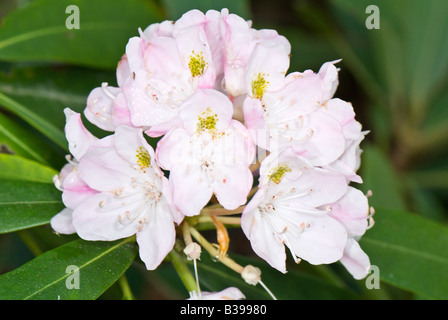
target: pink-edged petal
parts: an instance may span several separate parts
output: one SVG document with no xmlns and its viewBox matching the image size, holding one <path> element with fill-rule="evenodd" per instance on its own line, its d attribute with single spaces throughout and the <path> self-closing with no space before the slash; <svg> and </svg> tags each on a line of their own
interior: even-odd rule
<svg viewBox="0 0 448 320">
<path fill-rule="evenodd" d="M 66 207 L 73 209 L 82 202 L 86 199 L 93 195 L 97 193 L 97 191 L 89 187 L 81 178 L 76 168 L 73 171 L 68 174 L 65 178 L 63 182 L 63 187 L 62 200 Z"/>
<path fill-rule="evenodd" d="M 162 177 L 162 184 L 161 191 L 164 197 L 166 202 L 165 204 L 166 212 L 170 212 L 173 221 L 179 225 L 181 223 L 185 216 L 182 212 L 178 210 L 176 206 L 174 205 L 172 193 L 168 178 Z"/>
<path fill-rule="evenodd" d="M 260 175 L 259 180 L 260 186 L 266 186 L 270 184 L 286 183 L 293 182 L 300 178 L 304 171 L 313 168 L 312 164 L 306 159 L 298 155 L 290 148 L 285 148 L 278 153 L 272 152 L 262 160 L 259 171 Z M 271 176 L 282 166 L 285 170 L 281 177 L 282 178 L 272 182 Z"/>
<path fill-rule="evenodd" d="M 347 240 L 347 233 L 344 227 L 334 219 L 326 215 L 298 214 L 294 211 L 281 207 L 281 216 L 285 219 L 290 221 L 290 224 L 295 226 L 295 228 L 286 229 L 285 236 L 288 242 L 286 244 L 294 253 L 298 257 L 305 260 L 314 265 L 334 263 L 342 257 Z M 302 233 L 296 232 L 296 230 L 304 229 Z"/>
<path fill-rule="evenodd" d="M 66 122 L 65 129 L 66 137 L 68 141 L 70 153 L 77 159 L 79 159 L 85 154 L 92 144 L 98 139 L 90 133 L 85 127 L 82 122 L 80 114 L 75 112 L 68 108 L 67 107 L 64 111 L 66 118 Z"/>
<path fill-rule="evenodd" d="M 189 162 L 191 158 L 191 149 L 192 143 L 191 138 L 188 134 L 185 129 L 181 128 L 175 128 L 163 136 L 159 141 L 157 145 L 156 152 L 156 158 L 158 163 L 162 168 L 166 170 L 170 170 L 177 162 L 181 161 L 185 162 Z"/>
<path fill-rule="evenodd" d="M 352 275 L 355 279 L 359 280 L 365 278 L 368 274 L 370 270 L 370 260 L 366 253 L 363 251 L 356 240 L 352 238 L 349 238 L 345 249 L 344 254 L 340 261 L 343 265 Z"/>
<path fill-rule="evenodd" d="M 225 208 L 229 210 L 232 210 L 247 202 L 247 196 L 253 185 L 253 175 L 247 166 L 241 165 L 236 166 L 228 165 L 222 165 L 218 166 L 214 166 L 216 170 L 215 175 L 215 180 L 212 186 L 219 203 Z"/>
<path fill-rule="evenodd" d="M 336 202 L 330 205 L 332 209 L 330 215 L 342 223 L 347 229 L 351 236 L 360 236 L 364 234 L 368 226 L 369 205 L 367 197 L 359 190 L 352 187 L 348 187 L 347 191 L 343 197 Z"/>
<path fill-rule="evenodd" d="M 63 234 L 71 234 L 76 233 L 76 231 L 74 227 L 72 222 L 72 218 L 73 210 L 68 208 L 64 208 L 63 210 L 54 216 L 52 218 L 50 222 L 51 227 L 58 233 Z"/>
<path fill-rule="evenodd" d="M 296 153 L 303 156 L 311 161 L 316 166 L 326 165 L 336 160 L 339 156 L 343 154 L 345 147 L 345 139 L 343 135 L 341 126 L 336 120 L 322 112 L 317 111 L 303 118 L 302 137 L 310 136 L 307 142 L 299 141 L 295 142 L 292 133 L 290 138 L 293 144 L 293 148 Z M 283 142 L 288 145 L 288 140 Z"/>
<path fill-rule="evenodd" d="M 246 85 L 248 89 L 248 94 L 253 97 L 258 98 L 262 98 L 264 92 L 279 90 L 284 84 L 285 76 L 289 66 L 289 50 L 280 45 L 262 44 L 258 44 L 254 49 L 247 67 L 246 80 Z M 255 87 L 254 83 L 260 84 L 260 81 L 263 82 L 264 89 L 259 92 Z"/>
<path fill-rule="evenodd" d="M 132 73 L 130 69 L 129 62 L 128 62 L 126 54 L 123 54 L 123 55 L 120 61 L 118 62 L 116 71 L 116 75 L 118 87 L 120 87 L 124 84 L 126 80 L 132 76 Z"/>
<path fill-rule="evenodd" d="M 200 296 L 194 295 L 188 299 L 186 300 L 239 300 L 247 298 L 245 296 L 238 288 L 234 287 L 230 287 L 218 292 L 211 292 L 201 291 Z"/>
<path fill-rule="evenodd" d="M 175 165 L 171 168 L 169 179 L 174 204 L 183 215 L 190 216 L 198 215 L 212 197 L 213 191 L 208 177 L 200 168 L 200 167 L 194 164 L 184 163 L 180 162 Z"/>
<path fill-rule="evenodd" d="M 232 120 L 230 125 L 224 133 L 222 137 L 213 141 L 213 162 L 228 165 L 242 165 L 247 167 L 254 162 L 255 154 L 255 146 L 249 132 L 245 126 L 236 120 Z"/>
<path fill-rule="evenodd" d="M 142 207 L 142 201 L 136 201 L 133 203 L 126 203 L 120 198 L 111 193 L 102 192 L 87 199 L 78 205 L 73 212 L 73 224 L 79 236 L 83 239 L 97 241 L 111 241 L 131 236 L 137 232 L 139 224 L 130 222 L 127 217 L 133 217 L 141 211 Z"/>
<path fill-rule="evenodd" d="M 243 106 L 244 120 L 247 127 L 252 137 L 256 144 L 262 148 L 267 149 L 271 149 L 271 143 L 269 134 L 264 117 L 264 112 L 261 101 L 258 99 L 247 97 L 244 102 Z"/>
<path fill-rule="evenodd" d="M 133 125 L 138 126 L 148 126 L 157 125 L 171 120 L 177 116 L 179 106 L 193 91 L 194 87 L 189 81 L 190 78 L 189 71 L 184 68 L 180 60 L 176 43 L 174 39 L 165 37 L 158 37 L 151 40 L 149 44 L 139 38 L 132 38 L 129 42 L 126 48 L 126 52 L 132 73 L 132 77 L 129 78 L 122 87 L 123 93 L 125 94 Z"/>
<path fill-rule="evenodd" d="M 97 148 L 88 152 L 79 163 L 79 172 L 80 176 L 90 188 L 100 191 L 118 191 L 131 183 L 131 177 L 136 174 L 135 170 L 130 164 L 120 157 L 114 149 L 110 148 Z"/>
<path fill-rule="evenodd" d="M 156 138 L 163 136 L 171 130 L 180 126 L 180 119 L 177 117 L 173 119 L 159 124 L 157 124 L 152 126 L 147 130 L 145 132 L 149 137 Z"/>
<path fill-rule="evenodd" d="M 251 29 L 247 21 L 234 14 L 229 14 L 223 18 L 226 27 L 225 42 L 225 57 L 223 87 L 231 96 L 237 96 L 248 93 L 247 92 L 245 75 L 247 66 L 256 43 Z"/>
<path fill-rule="evenodd" d="M 117 94 L 121 92 L 121 89 L 113 87 L 107 85 L 107 83 L 103 83 L 101 87 L 96 88 L 91 91 L 87 99 L 87 106 L 84 111 L 84 114 L 89 121 L 98 127 L 106 131 L 113 131 L 115 128 L 113 121 L 114 107 L 114 101 Z"/>
<path fill-rule="evenodd" d="M 143 226 L 141 230 L 137 232 L 136 239 L 139 246 L 139 255 L 148 270 L 153 270 L 157 268 L 166 256 L 173 248 L 175 241 L 175 229 L 171 214 L 162 206 L 158 206 L 152 213 L 149 222 Z"/>
<path fill-rule="evenodd" d="M 132 167 L 141 172 L 150 174 L 152 168 L 159 176 L 163 175 L 157 164 L 153 148 L 149 145 L 144 137 L 141 129 L 137 129 L 125 126 L 121 126 L 116 129 L 115 136 L 115 148 L 118 154 Z"/>
<path fill-rule="evenodd" d="M 267 262 L 274 268 L 285 274 L 286 272 L 286 255 L 284 246 L 261 215 L 257 207 L 249 211 L 246 207 L 242 214 L 241 227 L 247 238 L 250 240 L 251 246 L 255 253 Z M 259 197 L 255 198 L 255 195 L 251 202 L 255 200 L 256 203 Z"/>
<path fill-rule="evenodd" d="M 291 201 L 294 203 L 296 201 L 304 205 L 312 207 L 316 207 L 334 202 L 343 196 L 347 189 L 347 183 L 345 177 L 339 174 L 335 174 L 325 170 L 317 168 L 313 169 L 305 170 L 296 182 L 290 184 L 295 186 L 297 193 L 306 193 L 306 195 Z"/>
<path fill-rule="evenodd" d="M 343 100 L 335 98 L 328 101 L 326 105 L 325 112 L 335 118 L 339 122 L 343 129 L 343 133 L 346 139 L 357 140 L 362 134 L 362 127 L 360 123 L 355 120 L 355 113 L 352 104 Z"/>
<path fill-rule="evenodd" d="M 146 28 L 143 32 L 142 37 L 148 41 L 156 37 L 171 37 L 174 27 L 174 22 L 169 20 L 167 20 L 160 23 L 156 23 L 152 24 Z"/>
<path fill-rule="evenodd" d="M 212 58 L 211 49 L 203 26 L 208 22 L 205 16 L 200 10 L 191 10 L 186 13 L 178 20 L 176 22 L 173 31 L 173 37 L 178 45 L 178 49 L 185 68 L 190 70 L 192 77 L 198 77 L 198 84 L 200 88 L 212 88 L 214 87 L 216 75 Z M 203 66 L 202 70 L 191 68 L 192 61 L 198 62 L 202 62 Z"/>
<path fill-rule="evenodd" d="M 332 98 L 338 86 L 339 82 L 338 77 L 338 72 L 340 70 L 333 65 L 341 61 L 342 60 L 334 60 L 336 61 L 327 62 L 322 65 L 317 75 L 322 79 L 323 83 L 323 87 L 325 95 L 324 96 L 324 101 Z"/>
<path fill-rule="evenodd" d="M 119 92 L 114 101 L 113 112 L 113 116 L 112 120 L 114 128 L 118 127 L 119 125 L 123 125 L 132 126 L 131 118 L 129 109 L 127 105 L 126 98 L 123 93 L 124 92 Z"/>
<path fill-rule="evenodd" d="M 209 44 L 212 57 L 213 64 L 216 74 L 218 75 L 224 72 L 225 60 L 225 53 L 226 55 L 225 46 L 226 28 L 224 20 L 229 14 L 228 9 L 224 9 L 220 12 L 216 10 L 208 10 L 205 15 L 206 15 L 207 22 L 204 26 L 204 30 Z"/>
<path fill-rule="evenodd" d="M 262 99 L 266 105 L 266 117 L 267 119 L 272 117 L 276 119 L 275 121 L 283 121 L 308 114 L 320 107 L 323 102 L 325 102 L 322 87 L 322 80 L 316 75 L 311 75 L 295 72 L 288 75 L 285 79 L 285 86 L 278 91 L 270 92 L 266 92 Z"/>
</svg>

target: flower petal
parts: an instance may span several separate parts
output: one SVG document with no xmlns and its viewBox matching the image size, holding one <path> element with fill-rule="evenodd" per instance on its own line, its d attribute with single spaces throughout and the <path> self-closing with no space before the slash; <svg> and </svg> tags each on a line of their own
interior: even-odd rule
<svg viewBox="0 0 448 320">
<path fill-rule="evenodd" d="M 80 114 L 75 112 L 68 108 L 67 107 L 64 111 L 66 117 L 66 121 L 65 130 L 67 141 L 68 139 L 70 153 L 77 159 L 79 159 L 85 154 L 92 144 L 94 142 L 97 140 L 85 127 L 82 122 Z"/>
<path fill-rule="evenodd" d="M 76 232 L 72 222 L 72 218 L 73 210 L 68 208 L 64 208 L 64 209 L 53 217 L 50 222 L 51 226 L 57 233 L 64 234 L 72 234 Z"/>
<path fill-rule="evenodd" d="M 351 236 L 360 236 L 364 234 L 368 226 L 368 221 L 369 207 L 367 197 L 359 190 L 349 186 L 344 196 L 335 203 L 331 204 L 330 205 L 332 209 L 330 215 L 342 223 L 347 229 Z"/>
<path fill-rule="evenodd" d="M 215 166 L 216 170 L 216 175 L 215 180 L 212 186 L 219 203 L 225 208 L 229 210 L 232 210 L 247 202 L 247 196 L 253 184 L 253 177 L 252 173 L 247 166 L 243 165 L 231 166 L 233 165 L 221 165 L 219 166 Z"/>
<path fill-rule="evenodd" d="M 295 211 L 289 211 L 282 207 L 281 215 L 295 225 L 300 230 L 304 224 L 306 229 L 301 233 L 295 232 L 295 230 L 286 230 L 285 237 L 289 239 L 287 244 L 294 253 L 296 255 L 314 265 L 334 263 L 342 257 L 347 240 L 347 233 L 344 227 L 334 219 L 326 215 L 297 214 Z"/>
<path fill-rule="evenodd" d="M 141 209 L 142 201 L 136 201 L 132 203 L 124 203 L 122 199 L 111 193 L 102 192 L 87 199 L 78 205 L 73 212 L 73 224 L 79 236 L 83 239 L 97 241 L 111 241 L 131 236 L 137 232 L 138 228 L 138 223 L 130 223 L 124 218 L 121 223 L 119 216 L 126 217 L 134 217 Z"/>
<path fill-rule="evenodd" d="M 207 177 L 197 165 L 180 162 L 174 165 L 171 169 L 169 179 L 173 198 L 173 202 L 176 206 L 184 215 L 189 216 L 198 215 L 212 197 L 213 190 Z"/>
<path fill-rule="evenodd" d="M 359 280 L 364 278 L 368 275 L 370 268 L 370 260 L 366 253 L 363 251 L 356 240 L 352 238 L 349 238 L 345 249 L 344 254 L 340 261 L 348 271 L 352 274 L 355 279 Z"/>
<path fill-rule="evenodd" d="M 143 228 L 139 231 L 137 233 L 136 239 L 139 246 L 139 254 L 142 261 L 144 262 L 147 269 L 152 270 L 156 269 L 173 247 L 175 242 L 175 229 L 173 221 L 168 208 L 158 205 L 155 211 L 151 213 L 151 217 L 149 223 L 146 223 Z"/>
</svg>

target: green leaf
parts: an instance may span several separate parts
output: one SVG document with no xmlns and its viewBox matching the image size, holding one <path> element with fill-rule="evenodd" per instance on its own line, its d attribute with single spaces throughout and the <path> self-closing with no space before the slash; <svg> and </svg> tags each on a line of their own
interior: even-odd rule
<svg viewBox="0 0 448 320">
<path fill-rule="evenodd" d="M 65 300 L 69 299 L 88 300 L 96 299 L 105 291 L 127 270 L 134 259 L 137 252 L 133 237 L 113 242 L 90 242 L 82 240 L 77 240 L 56 248 L 41 255 L 22 266 L 10 272 L 0 276 L 0 299 L 5 300 Z M 71 265 L 79 271 L 72 273 L 66 269 Z M 77 290 L 75 278 L 79 275 L 79 288 Z"/>
<path fill-rule="evenodd" d="M 53 184 L 36 182 L 10 180 L 0 179 L 0 234 L 29 228 L 42 225 L 49 223 L 52 217 L 64 208 L 61 198 L 61 193 Z"/>
<path fill-rule="evenodd" d="M 82 112 L 85 107 L 88 94 L 96 87 L 100 86 L 102 82 L 110 82 L 112 86 L 115 78 L 115 73 L 97 71 L 79 68 L 60 68 L 43 67 L 39 68 L 31 68 L 15 69 L 12 74 L 0 74 L 0 105 L 20 117 L 64 150 L 68 151 L 67 142 L 64 134 L 65 118 L 63 110 L 68 107 L 77 112 Z"/>
<path fill-rule="evenodd" d="M 36 132 L 33 132 L 27 128 L 27 124 L 16 117 L 14 119 L 5 115 L 0 112 L 0 145 L 3 145 L 7 152 L 15 154 L 46 164 L 48 163 L 48 158 L 54 153 L 48 145 L 36 136 Z M 63 154 L 59 155 L 63 157 Z"/>
<path fill-rule="evenodd" d="M 144 29 L 149 25 L 160 20 L 158 10 L 151 2 L 140 0 L 97 0 L 93 1 L 85 0 L 38 0 L 32 2 L 27 6 L 13 12 L 3 20 L 3 24 L 0 28 L 0 60 L 11 61 L 46 61 L 67 63 L 111 69 L 116 67 L 118 62 L 125 51 L 125 47 L 129 38 L 138 35 L 138 28 Z M 65 21 L 71 22 L 73 11 L 66 12 L 67 6 L 76 5 L 79 9 L 79 29 L 68 29 Z"/>
<path fill-rule="evenodd" d="M 197 9 L 205 13 L 208 10 L 213 9 L 219 11 L 224 8 L 228 8 L 230 13 L 236 14 L 246 19 L 250 19 L 250 8 L 249 1 L 245 0 L 236 1 L 216 0 L 192 0 L 188 1 L 180 0 L 163 0 L 164 7 L 165 7 L 168 13 L 168 18 L 174 21 L 178 19 L 186 12 L 193 9 Z"/>
<path fill-rule="evenodd" d="M 363 184 L 359 186 L 363 191 L 371 190 L 373 194 L 371 198 L 369 198 L 370 205 L 374 207 L 378 206 L 404 210 L 407 208 L 404 198 L 403 191 L 403 187 L 400 183 L 399 177 L 389 159 L 379 148 L 374 145 L 366 143 L 362 145 L 363 153 L 360 174 L 364 182 Z"/>
<path fill-rule="evenodd" d="M 373 228 L 367 231 L 360 242 L 361 246 L 369 256 L 372 264 L 379 267 L 381 280 L 431 299 L 448 299 L 448 250 L 448 230 L 446 226 L 415 214 L 403 211 L 383 208 L 378 207 L 374 216 L 375 224 Z"/>
<path fill-rule="evenodd" d="M 0 172 L 0 179 L 11 179 L 25 181 L 30 181 L 48 183 L 52 183 L 52 179 L 54 175 L 58 174 L 58 172 L 51 168 L 31 160 L 26 159 L 19 156 L 6 154 L 0 154 L 0 166 L 2 169 Z"/>
</svg>

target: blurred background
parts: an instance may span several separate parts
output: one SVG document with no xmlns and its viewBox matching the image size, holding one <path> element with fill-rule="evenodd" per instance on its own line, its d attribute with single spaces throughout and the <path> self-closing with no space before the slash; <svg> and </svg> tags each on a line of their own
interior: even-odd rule
<svg viewBox="0 0 448 320">
<path fill-rule="evenodd" d="M 68 105 L 77 110 L 83 110 L 88 92 L 104 81 L 116 85 L 114 69 L 123 52 L 128 38 L 137 34 L 137 29 L 162 20 L 175 20 L 192 7 L 202 10 L 228 8 L 231 12 L 253 21 L 253 28 L 274 28 L 291 42 L 292 50 L 290 72 L 311 69 L 317 72 L 324 62 L 340 59 L 339 86 L 335 96 L 353 104 L 358 120 L 369 133 L 362 145 L 361 175 L 365 183 L 355 186 L 365 191 L 372 190 L 371 204 L 376 210 L 376 223 L 364 245 L 373 262 L 380 265 L 382 289 L 374 292 L 346 279 L 338 266 L 311 271 L 305 263 L 293 267 L 299 272 L 326 279 L 318 284 L 307 278 L 297 282 L 298 289 L 307 281 L 317 289 L 289 296 L 293 298 L 374 298 L 395 299 L 448 298 L 448 280 L 444 272 L 447 266 L 448 174 L 448 1 L 442 0 L 246 0 L 234 1 L 182 0 L 110 1 L 110 6 L 100 6 L 105 1 L 66 1 L 34 0 L 0 0 L 0 152 L 12 154 L 43 163 L 58 171 L 65 162 L 65 142 L 60 133 L 64 124 L 63 108 Z M 44 225 L 35 229 L 0 235 L 0 274 L 14 269 L 33 258 L 37 252 L 48 250 L 70 239 L 57 237 Z M 157 298 L 161 299 L 182 298 L 184 294 L 175 275 L 170 268 L 163 268 L 149 275 L 137 264 L 127 272 L 136 296 L 143 299 Z M 64 22 L 67 16 L 64 10 L 68 3 L 80 5 L 81 34 L 67 32 L 63 35 L 43 36 L 33 42 L 31 30 L 38 32 L 47 23 Z M 230 230 L 235 240 L 229 249 L 236 254 L 248 254 L 250 247 L 238 230 Z M 92 35 L 87 32 L 88 21 L 120 22 L 119 27 Z M 410 282 L 426 281 L 432 275 L 436 288 L 429 293 L 419 286 L 396 276 L 400 267 Z M 411 259 L 396 268 L 387 265 L 394 248 Z M 26 112 L 16 111 L 12 99 L 41 117 L 36 121 Z M 412 269 L 419 257 L 427 257 L 420 264 L 430 264 L 431 269 Z M 350 294 L 326 288 L 326 283 L 349 290 Z M 116 298 L 113 287 L 101 298 Z M 371 5 L 376 5 L 378 16 L 373 16 L 376 11 L 365 11 Z M 369 29 L 369 21 L 377 24 L 378 29 Z M 410 242 L 414 236 L 419 242 L 418 247 Z M 46 108 L 57 111 L 50 116 Z"/>
</svg>

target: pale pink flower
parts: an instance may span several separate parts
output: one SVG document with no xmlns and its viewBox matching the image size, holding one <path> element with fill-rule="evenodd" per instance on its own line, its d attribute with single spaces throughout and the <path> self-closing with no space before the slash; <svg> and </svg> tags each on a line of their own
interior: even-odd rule
<svg viewBox="0 0 448 320">
<path fill-rule="evenodd" d="M 273 92 L 279 90 L 284 86 L 285 76 L 289 68 L 291 47 L 287 39 L 279 34 L 274 30 L 267 29 L 259 30 L 252 29 L 254 40 L 256 44 L 248 62 L 245 74 L 246 88 L 248 96 L 257 99 L 262 100 L 264 96 L 267 92 Z"/>
<path fill-rule="evenodd" d="M 127 101 L 133 125 L 140 127 L 149 127 L 147 133 L 151 136 L 160 136 L 167 132 L 169 128 L 175 126 L 181 104 L 187 99 L 199 88 L 211 88 L 215 87 L 216 74 L 211 49 L 206 36 L 205 27 L 207 23 L 206 15 L 197 10 L 193 10 L 186 13 L 170 27 L 169 31 L 161 32 L 159 28 L 157 33 L 149 27 L 148 32 L 144 31 L 143 36 L 131 38 L 126 47 L 126 62 L 122 69 L 129 68 L 128 76 L 121 86 Z"/>
<path fill-rule="evenodd" d="M 360 166 L 361 161 L 360 157 L 362 152 L 360 145 L 368 131 L 362 131 L 362 127 L 360 123 L 355 120 L 355 113 L 353 107 L 350 103 L 337 98 L 333 98 L 327 102 L 324 109 L 326 113 L 330 115 L 338 121 L 342 128 L 342 133 L 345 140 L 344 152 L 334 161 L 330 163 L 325 167 L 331 170 L 334 170 L 343 174 L 351 181 L 362 183 L 362 178 L 356 173 Z"/>
<path fill-rule="evenodd" d="M 120 88 L 110 86 L 106 83 L 103 83 L 101 87 L 96 88 L 91 91 L 87 99 L 87 105 L 84 111 L 84 114 L 89 121 L 105 131 L 114 131 L 117 126 L 122 125 L 131 125 L 130 119 L 130 115 L 125 98 Z"/>
<path fill-rule="evenodd" d="M 136 234 L 141 259 L 149 270 L 155 269 L 173 247 L 175 238 L 175 222 L 179 223 L 182 217 L 172 205 L 167 180 L 155 161 L 153 148 L 148 145 L 141 130 L 124 126 L 119 126 L 111 138 L 111 145 L 95 148 L 85 153 L 79 162 L 78 170 L 80 176 L 87 185 L 97 193 L 75 206 L 73 213 L 73 224 L 78 235 L 85 240 L 92 240 L 111 241 Z"/>
<path fill-rule="evenodd" d="M 247 129 L 239 122 L 232 119 L 233 109 L 232 104 L 224 94 L 212 89 L 203 89 L 198 91 L 184 103 L 179 114 L 181 125 L 169 132 L 159 141 L 156 152 L 157 159 L 161 167 L 170 171 L 169 178 L 174 202 L 181 212 L 188 216 L 197 215 L 215 193 L 220 204 L 227 209 L 233 209 L 245 203 L 253 182 L 253 177 L 249 167 L 254 157 L 254 147 Z"/>
<path fill-rule="evenodd" d="M 340 261 L 353 276 L 356 279 L 361 279 L 368 275 L 370 267 L 370 261 L 368 256 L 361 248 L 357 240 L 364 235 L 365 231 L 369 228 L 368 220 L 369 216 L 369 206 L 367 197 L 359 190 L 349 186 L 346 192 L 338 201 L 329 205 L 332 209 L 329 215 L 337 220 L 344 225 L 348 233 L 348 239 L 343 256 Z"/>
<path fill-rule="evenodd" d="M 326 166 L 331 164 L 331 168 L 342 167 L 345 163 L 349 168 L 344 169 L 352 180 L 358 180 L 354 172 L 354 162 L 353 151 L 365 135 L 360 130 L 360 125 L 354 119 L 354 114 L 351 105 L 343 106 L 340 99 L 331 99 L 336 89 L 337 83 L 337 70 L 334 65 L 335 62 L 326 62 L 316 74 L 309 70 L 302 73 L 292 73 L 286 77 L 284 87 L 274 92 L 266 92 L 261 99 L 247 98 L 244 104 L 244 115 L 247 126 L 257 144 L 262 148 L 272 151 L 280 150 L 286 147 L 292 147 L 296 153 L 308 159 L 314 166 Z"/>
<path fill-rule="evenodd" d="M 66 156 L 69 161 L 62 169 L 60 173 L 52 179 L 58 189 L 62 191 L 62 201 L 66 207 L 52 218 L 50 222 L 53 229 L 57 232 L 63 234 L 71 234 L 76 232 L 72 223 L 72 216 L 73 210 L 77 205 L 97 192 L 90 188 L 82 179 L 79 175 L 78 168 L 78 162 L 82 157 L 95 143 L 99 143 L 99 140 L 90 133 L 83 125 L 80 114 L 66 108 L 64 111 L 66 118 L 65 132 L 68 142 L 69 150 L 72 156 Z"/>
<path fill-rule="evenodd" d="M 305 159 L 297 155 L 290 149 L 286 149 L 280 154 L 270 154 L 262 163 L 260 170 L 260 185 L 258 191 L 244 209 L 242 216 L 241 227 L 251 243 L 253 250 L 273 267 L 284 273 L 286 272 L 286 262 L 285 244 L 297 263 L 301 258 L 312 264 L 326 264 L 335 262 L 342 258 L 347 239 L 347 231 L 341 223 L 329 214 L 331 209 L 328 205 L 334 202 L 343 196 L 347 189 L 347 183 L 344 177 L 322 169 L 314 167 Z"/>
<path fill-rule="evenodd" d="M 186 300 L 239 300 L 247 298 L 245 296 L 238 288 L 234 287 L 230 287 L 218 292 L 210 292 L 202 291 L 198 293 L 196 291 L 190 292 L 190 296 L 191 297 Z"/>
</svg>

